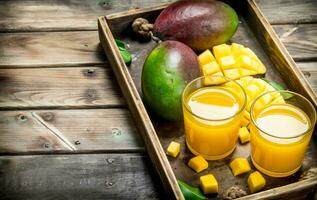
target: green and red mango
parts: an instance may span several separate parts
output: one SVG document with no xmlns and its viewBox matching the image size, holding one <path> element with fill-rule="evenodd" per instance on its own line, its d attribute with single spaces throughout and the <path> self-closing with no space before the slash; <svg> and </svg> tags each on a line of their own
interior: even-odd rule
<svg viewBox="0 0 317 200">
<path fill-rule="evenodd" d="M 153 33 L 162 40 L 176 40 L 188 45 L 195 50 L 204 50 L 210 48 L 215 45 L 221 44 L 226 42 L 233 36 L 237 29 L 239 22 L 236 12 L 227 4 L 220 1 L 206 0 L 182 0 L 174 3 L 169 6 L 162 11 L 155 21 Z"/>
<path fill-rule="evenodd" d="M 182 110 L 181 103 L 182 93 L 187 83 L 200 75 L 199 64 L 195 52 L 190 48 L 184 44 L 177 41 L 164 41 L 159 44 L 152 50 L 145 61 L 142 73 L 142 78 L 141 82 L 142 86 L 143 98 L 146 105 L 156 114 L 167 120 L 176 121 L 182 119 Z"/>
</svg>

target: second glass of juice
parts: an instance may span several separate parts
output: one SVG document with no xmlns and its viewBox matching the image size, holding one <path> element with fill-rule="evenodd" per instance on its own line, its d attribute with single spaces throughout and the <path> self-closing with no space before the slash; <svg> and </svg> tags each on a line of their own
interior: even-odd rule
<svg viewBox="0 0 317 200">
<path fill-rule="evenodd" d="M 296 93 L 288 91 L 276 91 L 266 93 L 256 99 L 251 107 L 251 122 L 250 126 L 251 132 L 251 158 L 255 167 L 263 173 L 273 177 L 283 177 L 288 176 L 294 173 L 300 168 L 316 122 L 316 112 L 314 106 L 304 97 Z M 277 101 L 272 99 L 280 99 Z"/>
<path fill-rule="evenodd" d="M 184 124 L 186 139 L 186 143 L 191 152 L 196 155 L 200 155 L 209 160 L 217 160 L 225 157 L 232 153 L 236 146 L 238 136 L 238 132 L 243 118 L 243 114 L 246 104 L 246 95 L 242 87 L 236 82 L 230 79 L 220 76 L 204 76 L 196 79 L 189 83 L 184 90 L 182 100 L 184 119 Z"/>
</svg>

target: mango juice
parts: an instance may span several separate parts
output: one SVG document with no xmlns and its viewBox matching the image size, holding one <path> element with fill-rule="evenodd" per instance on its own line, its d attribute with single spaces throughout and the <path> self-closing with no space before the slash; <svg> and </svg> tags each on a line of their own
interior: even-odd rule
<svg viewBox="0 0 317 200">
<path fill-rule="evenodd" d="M 242 110 L 243 102 L 233 93 L 223 87 L 214 86 L 212 87 L 203 87 L 184 97 L 183 105 L 184 123 L 187 146 L 193 154 L 202 156 L 208 160 L 215 160 L 223 158 L 230 154 L 235 149 L 238 136 L 238 131 L 240 127 L 242 119 Z"/>
<path fill-rule="evenodd" d="M 312 129 L 308 132 L 307 132 L 311 126 L 311 122 L 307 114 L 297 107 L 286 103 L 284 104 L 276 104 L 265 107 L 256 114 L 255 121 L 251 123 L 251 156 L 253 163 L 257 169 L 266 174 L 275 177 L 282 177 L 290 175 L 294 173 L 299 169 L 304 158 L 305 153 L 312 134 Z"/>
</svg>

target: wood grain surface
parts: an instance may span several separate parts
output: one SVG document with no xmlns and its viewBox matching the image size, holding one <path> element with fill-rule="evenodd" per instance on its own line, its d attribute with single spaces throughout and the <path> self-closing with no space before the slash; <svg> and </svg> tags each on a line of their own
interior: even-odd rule
<svg viewBox="0 0 317 200">
<path fill-rule="evenodd" d="M 286 24 L 291 23 L 289 24 L 308 23 L 317 23 L 317 11 L 316 0 L 255 0 L 258 5 L 260 9 L 265 15 L 268 20 L 271 24 Z"/>
<path fill-rule="evenodd" d="M 97 30 L 97 17 L 120 11 L 135 9 L 139 7 L 145 7 L 157 5 L 166 2 L 170 2 L 170 0 L 119 0 L 121 1 L 113 0 L 58 0 L 44 1 L 29 0 L 25 1 L 1 1 L 0 12 L 0 31 L 45 31 L 68 30 Z"/>
<path fill-rule="evenodd" d="M 88 199 L 143 199 L 152 200 L 160 198 L 164 199 L 163 193 L 158 193 L 163 190 L 148 157 L 142 154 L 87 154 L 85 155 L 49 155 L 43 156 L 39 155 L 25 156 L 0 156 L 0 199 L 54 200 L 59 199 L 79 200 Z"/>
<path fill-rule="evenodd" d="M 296 25 L 277 25 L 273 26 L 280 39 L 280 41 L 284 44 L 288 51 L 291 55 L 294 60 L 299 61 L 313 61 L 311 60 L 317 61 L 317 24 L 300 24 Z M 316 6 L 315 6 L 317 9 L 317 0 L 316 2 Z"/>
<path fill-rule="evenodd" d="M 137 152 L 144 151 L 144 146 L 142 140 L 137 132 L 130 115 L 129 111 L 125 109 L 87 109 L 85 110 L 78 109 L 74 110 L 37 110 L 5 111 L 0 111 L 0 154 L 34 154 L 67 153 L 112 152 Z"/>
<path fill-rule="evenodd" d="M 45 68 L 3 69 L 0 70 L 0 109 L 19 109 L 42 108 L 80 108 L 97 107 L 101 108 L 116 107 L 121 107 L 125 105 L 125 101 L 118 87 L 118 85 L 110 68 L 106 64 L 102 66 L 94 66 L 67 68 Z"/>
</svg>

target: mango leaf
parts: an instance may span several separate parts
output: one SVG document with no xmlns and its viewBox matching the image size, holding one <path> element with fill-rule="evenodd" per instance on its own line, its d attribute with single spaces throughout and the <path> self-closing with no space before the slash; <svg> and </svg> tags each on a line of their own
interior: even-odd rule
<svg viewBox="0 0 317 200">
<path fill-rule="evenodd" d="M 264 81 L 271 85 L 274 89 L 278 91 L 279 90 L 286 90 L 282 85 L 274 81 L 266 79 L 263 78 Z M 285 100 L 289 99 L 293 97 L 293 95 L 289 93 L 281 93 L 281 94 L 284 99 Z"/>
<path fill-rule="evenodd" d="M 119 49 L 122 50 L 120 49 L 126 50 L 126 48 L 124 42 L 120 41 L 122 40 L 116 39 L 115 40 L 115 41 Z"/>
<path fill-rule="evenodd" d="M 193 187 L 180 180 L 177 180 L 179 186 L 182 192 L 185 199 L 186 200 L 203 200 L 208 199 L 202 193 L 199 188 L 195 187 Z"/>
<path fill-rule="evenodd" d="M 132 60 L 132 56 L 130 52 L 128 51 L 127 50 L 125 46 L 125 43 L 120 40 L 116 39 L 115 40 L 121 55 L 122 56 L 124 61 L 126 64 L 130 64 Z"/>
</svg>

